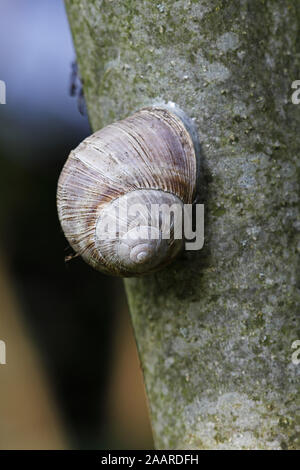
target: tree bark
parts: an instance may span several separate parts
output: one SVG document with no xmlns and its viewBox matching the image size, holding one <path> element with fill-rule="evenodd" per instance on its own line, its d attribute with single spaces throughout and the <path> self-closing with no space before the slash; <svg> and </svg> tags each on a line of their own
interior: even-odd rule
<svg viewBox="0 0 300 470">
<path fill-rule="evenodd" d="M 299 298 L 296 287 L 297 271 L 298 188 L 300 135 L 300 107 L 291 103 L 292 82 L 300 77 L 300 6 L 296 0 L 278 2 L 270 0 L 176 0 L 165 0 L 160 3 L 152 0 L 65 0 L 75 44 L 90 120 L 94 130 L 133 113 L 137 109 L 161 100 L 175 102 L 196 121 L 202 146 L 203 178 L 200 202 L 205 204 L 205 246 L 200 252 L 187 252 L 168 268 L 157 274 L 125 282 L 137 343 L 144 374 L 155 441 L 157 448 L 216 449 L 299 449 L 299 424 L 297 413 L 299 366 L 292 362 L 292 342 L 299 338 Z"/>
</svg>

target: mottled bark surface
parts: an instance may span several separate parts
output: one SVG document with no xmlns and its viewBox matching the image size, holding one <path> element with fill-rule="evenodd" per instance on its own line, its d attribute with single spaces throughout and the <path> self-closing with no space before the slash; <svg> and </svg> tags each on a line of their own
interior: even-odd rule
<svg viewBox="0 0 300 470">
<path fill-rule="evenodd" d="M 155 440 L 157 448 L 236 449 L 261 449 L 300 448 L 297 410 L 300 365 L 292 364 L 292 342 L 299 338 L 299 299 L 296 288 L 298 192 L 300 132 L 300 107 L 291 103 L 291 83 L 300 77 L 300 9 L 297 1 L 246 0 L 220 1 L 167 0 L 158 2 L 151 0 L 66 0 L 67 8 L 72 29 L 91 122 L 94 130 L 156 101 L 174 101 L 194 118 L 198 127 L 204 160 L 202 194 L 206 212 L 205 245 L 201 251 L 186 253 L 168 269 L 145 278 L 126 280 L 126 287 L 149 399 Z"/>
</svg>

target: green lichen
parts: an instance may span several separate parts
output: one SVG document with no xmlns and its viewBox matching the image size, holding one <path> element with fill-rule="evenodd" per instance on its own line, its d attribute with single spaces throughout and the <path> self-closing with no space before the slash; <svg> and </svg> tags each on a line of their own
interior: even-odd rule
<svg viewBox="0 0 300 470">
<path fill-rule="evenodd" d="M 159 101 L 174 101 L 195 119 L 202 144 L 203 164 L 203 186 L 200 197 L 205 204 L 205 246 L 200 252 L 185 252 L 180 259 L 160 273 L 141 279 L 125 280 L 126 288 L 147 390 L 156 445 L 160 448 L 235 449 L 299 449 L 299 367 L 291 363 L 291 343 L 299 337 L 299 298 L 297 292 L 297 230 L 299 182 L 300 108 L 291 103 L 291 83 L 300 77 L 300 9 L 297 1 L 281 2 L 269 0 L 237 1 L 149 0 L 67 0 L 66 4 L 78 57 L 91 124 L 95 130 L 144 106 Z"/>
</svg>

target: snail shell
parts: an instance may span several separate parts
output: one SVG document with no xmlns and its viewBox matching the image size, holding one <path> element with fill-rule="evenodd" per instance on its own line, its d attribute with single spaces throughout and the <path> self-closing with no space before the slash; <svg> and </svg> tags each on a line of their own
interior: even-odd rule
<svg viewBox="0 0 300 470">
<path fill-rule="evenodd" d="M 57 197 L 58 213 L 62 228 L 72 248 L 82 256 L 84 260 L 98 270 L 118 276 L 138 276 L 156 271 L 171 262 L 183 247 L 183 240 L 174 238 L 174 227 L 171 222 L 169 239 L 163 237 L 159 217 L 152 214 L 151 223 L 149 217 L 153 205 L 165 204 L 170 208 L 174 204 L 183 211 L 183 205 L 192 203 L 195 195 L 197 178 L 197 160 L 193 140 L 181 118 L 172 111 L 162 107 L 144 108 L 126 119 L 107 126 L 85 139 L 76 149 L 71 152 L 59 178 Z M 114 224 L 117 228 L 116 232 L 109 240 L 100 235 L 105 226 L 110 227 Z M 138 217 L 129 208 L 140 206 Z"/>
</svg>

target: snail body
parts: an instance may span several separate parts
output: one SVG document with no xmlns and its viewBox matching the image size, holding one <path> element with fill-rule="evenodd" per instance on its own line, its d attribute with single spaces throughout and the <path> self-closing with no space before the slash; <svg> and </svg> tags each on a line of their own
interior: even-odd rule
<svg viewBox="0 0 300 470">
<path fill-rule="evenodd" d="M 183 211 L 183 205 L 193 203 L 196 189 L 198 165 L 194 141 L 181 117 L 168 109 L 160 107 L 142 109 L 130 117 L 107 126 L 85 139 L 70 155 L 59 178 L 57 196 L 58 213 L 62 228 L 72 248 L 96 269 L 114 275 L 127 277 L 144 275 L 160 269 L 173 260 L 183 247 L 183 239 L 174 237 L 174 219 L 171 225 L 169 238 L 163 238 L 160 216 L 153 213 L 152 208 L 161 205 Z M 139 211 L 130 210 L 139 206 Z"/>
</svg>

